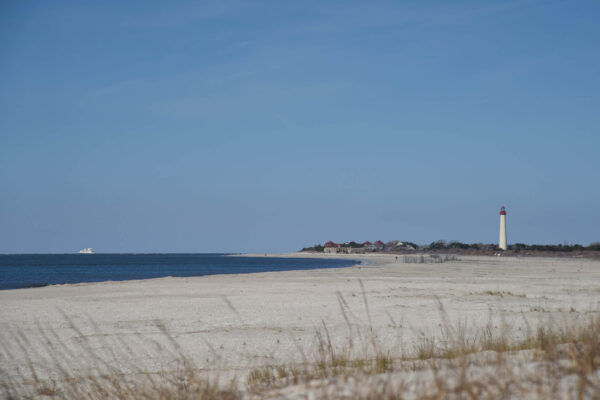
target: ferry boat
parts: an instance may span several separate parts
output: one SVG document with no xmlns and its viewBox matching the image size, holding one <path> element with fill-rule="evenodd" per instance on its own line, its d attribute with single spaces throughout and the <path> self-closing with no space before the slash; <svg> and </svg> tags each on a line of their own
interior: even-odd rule
<svg viewBox="0 0 600 400">
<path fill-rule="evenodd" d="M 95 254 L 95 251 L 91 248 L 85 248 L 81 250 L 77 253 L 82 254 Z"/>
</svg>

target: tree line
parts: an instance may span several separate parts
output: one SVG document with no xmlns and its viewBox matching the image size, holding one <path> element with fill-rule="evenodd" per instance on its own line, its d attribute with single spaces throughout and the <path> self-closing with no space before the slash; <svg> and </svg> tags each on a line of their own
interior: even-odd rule
<svg viewBox="0 0 600 400">
<path fill-rule="evenodd" d="M 508 250 L 517 252 L 526 251 L 564 252 L 585 251 L 600 251 L 600 242 L 595 242 L 585 246 L 578 244 L 534 244 L 530 245 L 522 243 L 517 243 L 508 245 Z M 497 244 L 473 243 L 464 243 L 457 241 L 436 240 L 427 245 L 420 246 L 412 242 L 405 241 L 404 244 L 410 246 L 416 250 L 468 250 L 491 251 L 498 250 Z M 309 247 L 305 247 L 300 251 L 320 252 L 324 252 L 324 246 L 319 244 Z M 362 244 L 353 241 L 341 245 L 341 247 L 362 247 Z"/>
</svg>

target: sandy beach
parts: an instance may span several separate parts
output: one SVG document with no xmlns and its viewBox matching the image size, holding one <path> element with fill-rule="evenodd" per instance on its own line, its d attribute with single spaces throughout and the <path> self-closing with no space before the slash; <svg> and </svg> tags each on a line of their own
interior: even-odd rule
<svg viewBox="0 0 600 400">
<path fill-rule="evenodd" d="M 410 351 L 424 337 L 440 337 L 442 325 L 448 322 L 476 330 L 488 324 L 496 329 L 509 326 L 513 335 L 523 334 L 541 321 L 574 324 L 600 306 L 600 262 L 596 260 L 560 258 L 466 257 L 440 263 L 406 263 L 403 256 L 369 254 L 332 257 L 349 257 L 363 263 L 347 268 L 146 280 L 53 286 L 0 292 L 1 361 L 5 373 L 27 374 L 27 362 L 49 365 L 48 345 L 63 344 L 74 353 L 69 355 L 69 368 L 81 373 L 90 367 L 84 354 L 91 349 L 120 363 L 121 370 L 133 372 L 132 365 L 149 373 L 175 367 L 173 353 L 183 353 L 202 369 L 227 376 L 245 377 L 250 370 L 259 366 L 301 362 L 316 350 L 315 332 L 325 326 L 334 344 L 343 345 L 352 336 L 359 343 L 361 332 L 373 331 L 379 346 L 390 352 Z M 329 255 L 290 253 L 278 257 L 325 257 Z M 59 372 L 48 367 L 48 377 Z M 358 345 L 355 352 L 367 351 Z"/>
</svg>

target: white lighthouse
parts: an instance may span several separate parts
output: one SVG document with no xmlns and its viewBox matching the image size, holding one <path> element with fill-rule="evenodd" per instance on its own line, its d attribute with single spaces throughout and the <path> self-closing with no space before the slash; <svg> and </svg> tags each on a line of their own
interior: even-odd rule
<svg viewBox="0 0 600 400">
<path fill-rule="evenodd" d="M 498 247 L 503 250 L 507 250 L 507 246 L 506 225 L 506 214 L 505 207 L 503 206 L 501 207 L 500 216 L 500 226 L 499 245 Z"/>
</svg>

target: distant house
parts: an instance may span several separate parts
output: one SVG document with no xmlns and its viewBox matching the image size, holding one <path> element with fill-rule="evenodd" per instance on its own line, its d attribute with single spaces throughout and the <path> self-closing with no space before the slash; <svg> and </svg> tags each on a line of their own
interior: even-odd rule
<svg viewBox="0 0 600 400">
<path fill-rule="evenodd" d="M 404 248 L 405 246 L 403 242 L 397 240 L 393 240 L 386 243 L 385 244 L 384 250 L 387 251 L 391 251 L 400 250 Z"/>
<path fill-rule="evenodd" d="M 328 242 L 324 244 L 324 252 L 327 253 L 340 253 L 341 251 L 341 245 L 331 241 Z"/>
<path fill-rule="evenodd" d="M 392 251 L 411 250 L 415 250 L 415 247 L 406 243 L 397 240 L 393 240 L 386 243 L 385 244 L 384 250 L 387 251 Z"/>
<path fill-rule="evenodd" d="M 338 253 L 355 254 L 364 253 L 364 248 L 362 245 L 351 242 L 347 242 L 340 244 L 330 241 L 324 244 L 324 253 Z"/>
<path fill-rule="evenodd" d="M 350 254 L 360 254 L 365 252 L 364 247 L 346 247 L 343 249 L 345 253 Z"/>
<path fill-rule="evenodd" d="M 362 243 L 358 243 L 353 241 L 349 242 L 345 242 L 341 244 L 330 241 L 324 244 L 323 248 L 325 253 L 334 253 L 357 254 L 369 252 L 388 252 L 408 250 L 415 250 L 415 247 L 405 242 L 397 240 L 388 241 L 387 243 L 384 243 L 380 240 L 373 243 L 369 241 L 366 241 Z"/>
<path fill-rule="evenodd" d="M 364 252 L 373 252 L 377 250 L 376 246 L 372 243 L 369 241 L 364 241 L 366 242 L 362 243 Z"/>
</svg>

